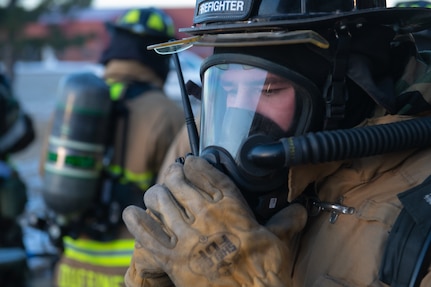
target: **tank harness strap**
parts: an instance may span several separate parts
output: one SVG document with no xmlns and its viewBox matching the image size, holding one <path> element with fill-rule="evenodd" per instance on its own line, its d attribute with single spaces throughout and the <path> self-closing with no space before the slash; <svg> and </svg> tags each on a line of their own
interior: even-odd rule
<svg viewBox="0 0 431 287">
<path fill-rule="evenodd" d="M 151 83 L 145 82 L 132 81 L 124 82 L 115 82 L 107 81 L 108 85 L 110 86 L 111 100 L 115 101 L 122 100 L 129 100 L 137 97 L 142 95 L 147 92 L 153 90 L 162 90 Z"/>
<path fill-rule="evenodd" d="M 431 175 L 422 184 L 400 194 L 398 196 L 403 205 L 403 208 L 400 213 L 393 226 L 388 239 L 379 273 L 379 277 L 381 281 L 391 286 L 396 287 L 406 286 L 413 287 L 419 286 L 420 282 L 426 274 L 427 270 L 431 263 Z"/>
<path fill-rule="evenodd" d="M 86 224 L 79 222 L 70 225 L 68 234 L 76 238 L 79 234 L 84 233 L 94 240 L 103 241 L 107 241 L 115 239 L 117 231 L 117 227 L 121 222 L 121 216 L 122 208 L 116 191 L 118 188 L 117 183 L 121 183 L 124 177 L 129 174 L 125 168 L 125 157 L 128 135 L 129 115 L 129 111 L 126 105 L 127 101 L 138 97 L 151 90 L 160 89 L 149 83 L 135 82 L 114 82 L 107 80 L 107 83 L 110 89 L 110 95 L 113 105 L 111 113 L 110 126 L 115 127 L 121 120 L 122 128 L 121 126 L 122 133 L 119 135 L 114 132 L 109 134 L 109 136 L 106 140 L 102 177 L 99 190 L 92 207 L 86 213 L 82 214 L 81 218 L 86 218 Z M 115 169 L 116 173 L 112 173 L 113 161 L 115 153 L 119 153 L 119 165 Z M 114 150 L 115 139 L 119 136 L 122 138 L 121 150 Z M 135 182 L 130 182 L 138 187 Z"/>
<path fill-rule="evenodd" d="M 113 125 L 121 119 L 123 120 L 122 132 L 122 142 L 120 154 L 120 170 L 116 169 L 115 177 L 120 178 L 124 176 L 125 158 L 126 149 L 127 145 L 128 131 L 129 119 L 129 111 L 126 105 L 127 101 L 144 95 L 146 93 L 153 90 L 160 90 L 162 89 L 148 82 L 129 81 L 124 83 L 120 82 L 108 82 L 110 89 L 111 95 L 111 99 L 114 103 L 114 108 Z M 108 146 L 109 145 L 113 146 L 115 139 L 115 134 L 109 140 Z"/>
</svg>

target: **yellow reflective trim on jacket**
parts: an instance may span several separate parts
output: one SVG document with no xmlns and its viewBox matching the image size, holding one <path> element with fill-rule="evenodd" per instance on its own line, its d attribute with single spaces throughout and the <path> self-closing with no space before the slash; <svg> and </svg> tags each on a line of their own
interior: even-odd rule
<svg viewBox="0 0 431 287">
<path fill-rule="evenodd" d="M 124 286 L 124 274 L 120 275 L 113 275 L 86 269 L 84 268 L 78 268 L 65 264 L 61 264 L 58 266 L 57 281 L 55 286 L 60 287 L 119 287 Z"/>
<path fill-rule="evenodd" d="M 123 83 L 113 82 L 107 82 L 109 86 L 110 90 L 110 97 L 112 101 L 116 101 L 120 99 L 123 92 L 123 90 L 125 86 Z"/>
<path fill-rule="evenodd" d="M 128 267 L 133 253 L 135 243 L 134 239 L 122 239 L 106 242 L 101 242 L 85 239 L 74 239 L 66 235 L 63 239 L 65 249 L 64 252 L 65 257 L 77 261 L 94 265 L 108 267 Z"/>
<path fill-rule="evenodd" d="M 143 173 L 134 173 L 128 170 L 122 170 L 121 166 L 115 165 L 109 167 L 109 171 L 113 174 L 116 175 L 120 175 L 123 171 L 124 173 L 122 178 L 120 178 L 120 183 L 124 184 L 128 183 L 132 183 L 136 185 L 141 189 L 145 191 L 150 187 L 153 182 L 155 176 L 154 173 L 150 172 L 150 171 Z"/>
<path fill-rule="evenodd" d="M 140 16 L 140 12 L 138 9 L 134 9 L 132 10 L 131 10 L 123 16 L 122 21 L 122 22 L 130 24 L 134 24 L 139 22 Z"/>
</svg>

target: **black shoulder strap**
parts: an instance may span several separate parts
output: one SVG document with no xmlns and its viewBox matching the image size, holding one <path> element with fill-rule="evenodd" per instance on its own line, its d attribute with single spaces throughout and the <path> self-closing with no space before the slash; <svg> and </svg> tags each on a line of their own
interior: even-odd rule
<svg viewBox="0 0 431 287">
<path fill-rule="evenodd" d="M 135 98 L 142 95 L 147 92 L 153 90 L 160 90 L 162 89 L 156 86 L 151 83 L 145 82 L 132 81 L 126 84 L 126 90 L 124 96 L 124 100 L 127 100 Z"/>
<path fill-rule="evenodd" d="M 394 224 L 388 239 L 379 273 L 380 280 L 385 283 L 393 287 L 414 287 L 419 286 L 420 282 L 426 274 L 428 268 L 431 262 L 431 177 L 428 177 L 422 184 L 398 195 L 398 197 L 403 204 L 403 208 Z"/>
<path fill-rule="evenodd" d="M 129 110 L 126 105 L 127 101 L 141 96 L 145 96 L 145 93 L 154 90 L 160 90 L 162 89 L 148 82 L 129 81 L 124 83 L 124 87 L 121 95 L 118 100 L 113 102 L 113 110 L 112 125 L 114 126 L 121 118 L 123 125 L 122 130 L 123 134 L 121 135 L 122 139 L 122 151 L 115 151 L 120 153 L 120 164 L 122 168 L 124 168 L 125 150 L 127 143 L 129 119 Z M 109 145 L 113 146 L 115 137 L 119 136 L 114 133 L 111 133 L 111 137 L 108 141 L 108 147 Z"/>
<path fill-rule="evenodd" d="M 91 220 L 87 220 L 88 224 L 80 224 L 78 221 L 77 225 L 72 227 L 70 231 L 77 231 L 76 235 L 83 232 L 93 239 L 104 241 L 113 239 L 117 234 L 118 229 L 116 228 L 121 222 L 121 212 L 124 207 L 120 205 L 119 195 L 128 196 L 121 187 L 117 185 L 118 181 L 123 177 L 128 136 L 130 111 L 126 105 L 127 101 L 141 96 L 145 96 L 146 92 L 154 90 L 162 90 L 150 83 L 133 81 L 129 81 L 122 84 L 124 85 L 118 98 L 113 101 L 111 119 L 111 126 L 116 127 L 121 120 L 121 134 L 116 134 L 117 130 L 115 127 L 107 140 L 106 163 L 108 166 L 116 153 L 119 155 L 120 174 L 111 174 L 108 170 L 104 170 L 98 196 L 93 204 L 94 208 L 91 208 L 88 213 L 83 215 L 84 218 L 91 218 Z M 116 137 L 121 137 L 121 150 L 114 150 L 115 140 Z M 139 195 L 139 192 L 131 192 L 132 195 Z"/>
</svg>

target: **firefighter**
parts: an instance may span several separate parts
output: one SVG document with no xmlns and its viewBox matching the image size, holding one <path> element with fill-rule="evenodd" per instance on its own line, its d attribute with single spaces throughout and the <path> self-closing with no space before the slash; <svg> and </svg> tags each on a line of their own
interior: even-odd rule
<svg viewBox="0 0 431 287">
<path fill-rule="evenodd" d="M 174 39 L 174 28 L 172 19 L 161 10 L 154 8 L 130 9 L 115 22 L 106 25 L 111 37 L 110 42 L 102 54 L 100 61 L 104 66 L 103 80 L 92 73 L 76 73 L 68 76 L 61 82 L 59 90 L 59 102 L 56 108 L 51 132 L 44 156 L 44 189 L 42 193 L 46 204 L 55 213 L 55 219 L 48 220 L 50 235 L 60 246 L 62 253 L 54 272 L 54 286 L 124 286 L 124 274 L 128 267 L 134 246 L 134 241 L 121 219 L 121 212 L 128 205 L 133 204 L 143 207 L 142 198 L 145 191 L 156 181 L 163 158 L 170 144 L 185 120 L 181 109 L 164 94 L 163 87 L 170 68 L 170 55 L 161 56 L 146 49 L 148 45 Z"/>
<path fill-rule="evenodd" d="M 13 91 L 9 81 L 4 74 L 0 74 L 0 227 L 1 231 L 0 236 L 0 281 L 4 287 L 21 286 L 28 284 L 29 275 L 29 270 L 26 261 L 27 259 L 25 247 L 23 240 L 23 231 L 19 222 L 19 218 L 24 214 L 25 206 L 27 202 L 27 190 L 26 185 L 13 163 L 12 155 L 25 149 L 34 141 L 35 135 L 32 119 L 23 109 L 17 98 L 13 95 Z"/>
<path fill-rule="evenodd" d="M 127 286 L 419 286 L 431 286 L 430 257 L 431 227 L 431 184 L 430 115 L 431 111 L 430 84 L 430 54 L 426 51 L 419 53 L 410 33 L 428 29 L 431 24 L 431 10 L 424 8 L 387 8 L 385 1 L 298 1 L 273 0 L 251 1 L 207 1 L 197 1 L 193 26 L 179 30 L 191 34 L 190 38 L 150 47 L 162 53 L 182 50 L 190 45 L 213 46 L 215 51 L 201 65 L 202 99 L 198 153 L 172 164 L 167 171 L 162 184 L 152 186 L 143 197 L 147 210 L 131 205 L 124 210 L 123 219 L 137 243 L 125 280 Z"/>
</svg>

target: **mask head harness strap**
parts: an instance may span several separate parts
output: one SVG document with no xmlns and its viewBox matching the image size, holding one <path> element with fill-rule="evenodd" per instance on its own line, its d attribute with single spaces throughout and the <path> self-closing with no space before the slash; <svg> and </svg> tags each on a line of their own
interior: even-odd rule
<svg viewBox="0 0 431 287">
<path fill-rule="evenodd" d="M 332 65 L 332 72 L 329 76 L 325 87 L 323 93 L 325 104 L 325 108 L 326 112 L 325 116 L 324 129 L 328 130 L 337 128 L 339 121 L 343 120 L 345 116 L 346 102 L 348 98 L 348 95 L 346 87 L 346 76 L 348 67 L 349 55 L 351 44 L 351 35 L 347 25 L 340 23 L 334 30 L 337 43 Z"/>
</svg>

